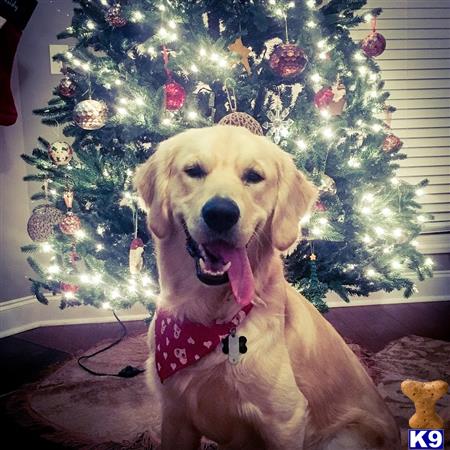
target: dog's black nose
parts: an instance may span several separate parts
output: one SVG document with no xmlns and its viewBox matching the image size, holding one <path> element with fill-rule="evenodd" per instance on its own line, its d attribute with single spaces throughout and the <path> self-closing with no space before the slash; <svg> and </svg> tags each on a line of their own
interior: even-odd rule
<svg viewBox="0 0 450 450">
<path fill-rule="evenodd" d="M 231 199 L 220 197 L 213 197 L 204 204 L 201 213 L 204 220 L 210 229 L 217 232 L 223 232 L 228 230 L 237 223 L 240 215 L 240 211 L 238 205 Z"/>
</svg>

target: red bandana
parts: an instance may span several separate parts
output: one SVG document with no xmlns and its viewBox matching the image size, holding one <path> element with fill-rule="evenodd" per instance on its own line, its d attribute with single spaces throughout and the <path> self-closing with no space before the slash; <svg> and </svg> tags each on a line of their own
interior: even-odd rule
<svg viewBox="0 0 450 450">
<path fill-rule="evenodd" d="M 203 357 L 215 350 L 215 349 L 222 339 L 229 335 L 232 329 L 237 327 L 245 318 L 254 305 L 250 303 L 240 310 L 229 322 L 220 324 L 216 323 L 208 326 L 188 321 L 178 321 L 170 314 L 163 310 L 158 310 L 155 325 L 155 334 L 156 346 L 155 359 L 157 371 L 162 383 L 163 381 L 178 371 L 195 363 Z"/>
</svg>

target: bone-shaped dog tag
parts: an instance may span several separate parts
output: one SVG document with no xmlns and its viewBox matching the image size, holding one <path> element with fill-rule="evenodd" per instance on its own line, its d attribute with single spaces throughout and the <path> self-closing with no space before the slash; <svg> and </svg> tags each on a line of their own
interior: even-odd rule
<svg viewBox="0 0 450 450">
<path fill-rule="evenodd" d="M 229 336 L 222 340 L 222 349 L 224 353 L 228 355 L 229 362 L 232 364 L 237 364 L 240 359 L 240 355 L 247 352 L 247 346 L 246 348 L 247 338 L 244 336 L 238 336 L 236 333 L 236 329 L 232 329 Z"/>
<path fill-rule="evenodd" d="M 228 343 L 229 347 L 228 358 L 230 363 L 232 364 L 236 364 L 239 362 L 240 356 L 239 341 L 239 337 L 235 334 L 230 334 L 228 337 Z"/>
</svg>

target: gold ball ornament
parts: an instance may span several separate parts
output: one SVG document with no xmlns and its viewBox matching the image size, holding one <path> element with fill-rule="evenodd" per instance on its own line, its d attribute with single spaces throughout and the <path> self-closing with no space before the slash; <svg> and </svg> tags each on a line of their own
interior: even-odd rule
<svg viewBox="0 0 450 450">
<path fill-rule="evenodd" d="M 27 231 L 31 239 L 36 242 L 41 242 L 45 241 L 54 234 L 54 227 L 59 224 L 64 215 L 59 209 L 49 204 L 40 205 L 35 208 L 27 223 Z"/>
<path fill-rule="evenodd" d="M 70 235 L 74 235 L 81 227 L 81 222 L 79 218 L 72 212 L 67 212 L 60 222 L 59 223 L 59 227 L 61 231 L 65 234 Z"/>
<path fill-rule="evenodd" d="M 218 124 L 221 125 L 229 125 L 233 126 L 246 128 L 254 134 L 261 136 L 263 135 L 263 130 L 260 124 L 253 117 L 248 114 L 244 112 L 239 112 L 235 111 L 229 114 L 228 114 L 221 119 Z"/>
<path fill-rule="evenodd" d="M 90 99 L 79 102 L 75 107 L 73 113 L 73 119 L 76 124 L 81 128 L 87 130 L 94 130 L 102 128 L 105 124 L 107 120 L 107 108 L 106 104 L 102 101 L 92 100 L 94 99 Z"/>
<path fill-rule="evenodd" d="M 57 141 L 50 144 L 48 148 L 48 154 L 53 163 L 59 166 L 66 165 L 70 162 L 73 157 L 73 150 L 71 146 L 66 142 L 61 141 Z"/>
<path fill-rule="evenodd" d="M 398 151 L 402 148 L 403 144 L 403 143 L 400 138 L 391 133 L 386 136 L 382 147 L 384 152 L 389 153 L 393 153 Z"/>
</svg>

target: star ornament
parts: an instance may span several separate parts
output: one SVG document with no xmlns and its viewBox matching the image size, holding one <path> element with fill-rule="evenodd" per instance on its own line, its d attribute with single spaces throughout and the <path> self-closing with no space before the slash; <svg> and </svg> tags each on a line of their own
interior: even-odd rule
<svg viewBox="0 0 450 450">
<path fill-rule="evenodd" d="M 248 58 L 251 51 L 249 48 L 245 47 L 242 41 L 242 37 L 238 37 L 234 43 L 230 44 L 228 48 L 231 52 L 236 53 L 241 56 L 241 62 L 243 65 L 248 74 L 251 74 L 251 70 Z"/>
</svg>

